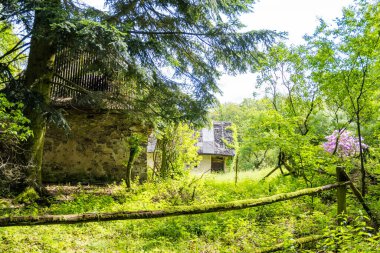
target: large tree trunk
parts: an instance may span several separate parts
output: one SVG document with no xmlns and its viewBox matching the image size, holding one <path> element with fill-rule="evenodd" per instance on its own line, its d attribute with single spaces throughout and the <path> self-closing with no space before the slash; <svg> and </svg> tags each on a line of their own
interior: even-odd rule
<svg viewBox="0 0 380 253">
<path fill-rule="evenodd" d="M 28 141 L 26 145 L 26 160 L 30 166 L 27 172 L 27 184 L 34 187 L 42 185 L 41 171 L 43 151 L 44 142 L 46 127 L 46 119 L 43 106 L 50 104 L 51 82 L 53 74 L 53 69 L 56 51 L 56 48 L 51 29 L 51 24 L 56 19 L 60 4 L 60 0 L 45 0 L 40 5 L 47 8 L 45 9 L 36 11 L 32 34 L 30 50 L 28 62 L 25 74 L 25 86 L 30 89 L 35 96 L 31 102 L 27 106 L 25 113 L 31 122 L 30 125 L 33 135 Z"/>
</svg>

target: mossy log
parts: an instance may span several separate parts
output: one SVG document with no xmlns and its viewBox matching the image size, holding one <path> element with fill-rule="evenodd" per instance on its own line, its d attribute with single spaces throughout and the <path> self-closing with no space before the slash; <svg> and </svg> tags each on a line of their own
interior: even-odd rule
<svg viewBox="0 0 380 253">
<path fill-rule="evenodd" d="M 0 227 L 11 226 L 26 226 L 37 225 L 60 224 L 67 224 L 91 222 L 117 220 L 140 219 L 157 218 L 173 216 L 187 215 L 207 213 L 236 210 L 260 206 L 266 205 L 296 198 L 307 195 L 310 195 L 337 188 L 343 185 L 346 185 L 350 182 L 345 182 L 343 183 L 337 183 L 318 187 L 299 190 L 294 192 L 278 194 L 272 196 L 256 199 L 240 200 L 231 202 L 193 206 L 172 207 L 172 208 L 164 210 L 152 210 L 130 211 L 125 211 L 105 213 L 88 213 L 82 214 L 60 215 L 25 216 L 16 216 L 0 218 Z"/>
<path fill-rule="evenodd" d="M 260 249 L 253 252 L 260 253 L 274 252 L 282 250 L 289 248 L 293 246 L 300 247 L 305 244 L 313 242 L 326 238 L 326 236 L 318 235 L 310 235 L 312 236 L 303 237 L 295 240 L 291 243 L 281 243 L 271 247 L 268 247 Z"/>
</svg>

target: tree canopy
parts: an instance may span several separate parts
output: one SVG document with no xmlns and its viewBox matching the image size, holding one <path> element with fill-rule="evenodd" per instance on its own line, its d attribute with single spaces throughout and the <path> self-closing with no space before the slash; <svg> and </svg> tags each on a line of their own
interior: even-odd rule
<svg viewBox="0 0 380 253">
<path fill-rule="evenodd" d="M 223 71 L 235 73 L 255 68 L 265 46 L 273 42 L 277 34 L 270 31 L 254 31 L 243 33 L 237 33 L 243 26 L 239 19 L 239 15 L 252 11 L 254 1 L 226 1 L 220 2 L 208 1 L 204 2 L 182 1 L 106 1 L 107 11 L 98 10 L 76 1 L 16 1 L 3 1 L 1 9 L 1 18 L 23 27 L 22 37 L 41 36 L 54 43 L 54 50 L 66 47 L 89 51 L 99 56 L 110 59 L 112 66 L 101 66 L 112 70 L 118 64 L 117 78 L 125 80 L 124 86 L 136 82 L 135 92 L 140 95 L 134 102 L 142 111 L 160 115 L 165 118 L 180 119 L 197 118 L 205 113 L 209 105 L 215 102 L 214 94 L 218 92 L 217 79 Z M 36 12 L 44 13 L 39 23 Z"/>
<path fill-rule="evenodd" d="M 355 5 L 345 8 L 340 16 L 331 25 L 322 20 L 313 34 L 305 36 L 305 44 L 297 46 L 290 46 L 281 43 L 271 48 L 261 62 L 257 78 L 257 87 L 265 88 L 265 97 L 245 101 L 238 106 L 224 105 L 216 110 L 219 118 L 228 118 L 236 122 L 240 130 L 242 145 L 242 157 L 252 169 L 258 161 L 271 162 L 270 157 L 274 158 L 273 153 L 277 154 L 277 168 L 283 166 L 292 174 L 311 179 L 315 172 L 327 169 L 334 164 L 344 164 L 353 171 L 359 168 L 362 188 L 362 195 L 366 194 L 366 184 L 367 174 L 371 176 L 371 169 L 365 164 L 372 160 L 371 165 L 378 163 L 378 137 L 376 129 L 378 120 L 379 42 L 379 3 L 364 1 L 355 1 Z M 259 109 L 258 105 L 265 103 L 267 107 Z M 252 160 L 252 154 L 261 159 Z M 344 146 L 345 152 L 341 151 Z"/>
<path fill-rule="evenodd" d="M 54 63 L 59 51 L 68 48 L 76 52 L 88 52 L 105 61 L 97 62 L 97 68 L 111 76 L 121 89 L 129 89 L 133 94 L 133 99 L 126 99 L 122 95 L 110 98 L 129 105 L 136 117 L 147 120 L 159 120 L 203 122 L 208 108 L 215 102 L 214 94 L 218 92 L 217 79 L 223 72 L 236 73 L 256 69 L 264 50 L 282 35 L 267 30 L 238 33 L 243 26 L 239 19 L 240 14 L 252 11 L 254 0 L 232 1 L 130 1 L 106 0 L 107 11 L 98 10 L 75 0 L 43 0 L 39 1 L 25 0 L 4 0 L 0 5 L 0 20 L 18 26 L 21 44 L 10 50 L 16 53 L 28 50 L 28 60 L 22 79 L 14 76 L 11 80 L 18 80 L 19 85 L 12 85 L 8 82 L 9 89 L 23 94 L 26 106 L 25 114 L 30 119 L 33 136 L 28 142 L 25 160 L 35 165 L 28 175 L 40 184 L 43 146 L 47 117 L 52 118 L 53 110 L 49 109 L 52 78 L 58 74 L 54 72 Z"/>
</svg>

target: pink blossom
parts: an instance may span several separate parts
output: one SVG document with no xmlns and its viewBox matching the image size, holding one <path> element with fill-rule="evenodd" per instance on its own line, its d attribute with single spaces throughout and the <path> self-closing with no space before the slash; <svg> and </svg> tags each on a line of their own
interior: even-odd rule
<svg viewBox="0 0 380 253">
<path fill-rule="evenodd" d="M 350 131 L 346 130 L 341 130 L 340 132 L 336 130 L 331 134 L 333 135 L 326 136 L 327 142 L 323 143 L 323 148 L 328 152 L 332 154 L 334 153 L 334 150 L 339 156 L 344 157 L 353 156 L 359 152 L 359 139 L 355 137 L 354 136 Z M 365 149 L 369 146 L 363 143 L 364 138 L 361 138 L 362 143 L 361 144 L 362 149 Z"/>
</svg>

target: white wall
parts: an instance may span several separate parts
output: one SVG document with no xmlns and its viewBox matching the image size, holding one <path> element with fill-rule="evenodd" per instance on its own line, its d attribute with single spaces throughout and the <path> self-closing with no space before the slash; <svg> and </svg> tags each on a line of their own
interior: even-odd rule
<svg viewBox="0 0 380 253">
<path fill-rule="evenodd" d="M 152 169 L 154 166 L 154 164 L 153 153 L 148 152 L 147 155 L 147 165 L 148 169 Z"/>
<path fill-rule="evenodd" d="M 200 155 L 201 159 L 200 164 L 190 172 L 196 174 L 201 174 L 207 171 L 210 172 L 211 166 L 211 155 Z"/>
<path fill-rule="evenodd" d="M 196 174 L 202 174 L 206 172 L 206 171 L 209 172 L 211 171 L 211 155 L 200 155 L 201 159 L 200 164 L 195 168 L 191 171 L 191 173 Z M 153 153 L 147 153 L 147 163 L 148 169 L 149 169 L 153 168 L 154 164 L 153 159 Z"/>
</svg>

